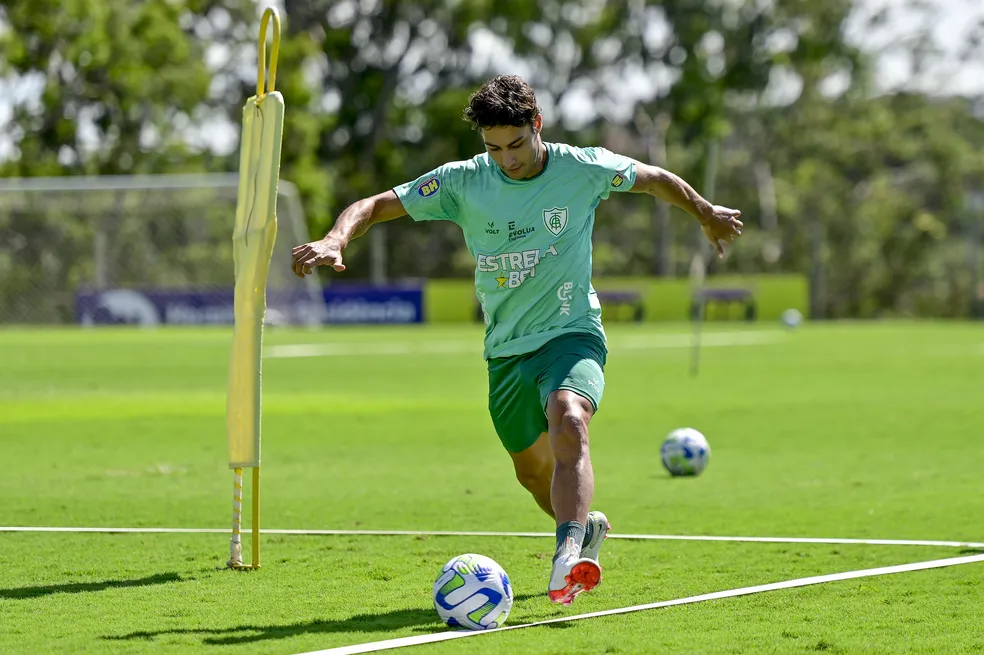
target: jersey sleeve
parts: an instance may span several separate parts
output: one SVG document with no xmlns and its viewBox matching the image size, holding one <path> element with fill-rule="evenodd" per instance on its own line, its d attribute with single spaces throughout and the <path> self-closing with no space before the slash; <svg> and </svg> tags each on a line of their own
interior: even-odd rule
<svg viewBox="0 0 984 655">
<path fill-rule="evenodd" d="M 603 147 L 591 147 L 583 149 L 584 154 L 592 168 L 592 174 L 602 199 L 607 199 L 612 192 L 625 192 L 630 190 L 634 185 L 636 178 L 636 169 L 635 160 L 629 157 L 615 153 Z"/>
<path fill-rule="evenodd" d="M 397 186 L 393 189 L 409 216 L 415 221 L 445 220 L 458 223 L 458 205 L 455 193 L 458 172 L 454 164 L 445 164 L 411 181 Z"/>
</svg>

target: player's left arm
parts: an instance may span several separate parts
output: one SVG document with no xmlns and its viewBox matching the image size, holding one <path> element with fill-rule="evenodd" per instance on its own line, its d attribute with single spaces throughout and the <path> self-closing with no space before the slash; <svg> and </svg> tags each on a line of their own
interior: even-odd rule
<svg viewBox="0 0 984 655">
<path fill-rule="evenodd" d="M 722 206 L 714 205 L 705 199 L 684 180 L 676 174 L 661 168 L 640 162 L 635 162 L 635 182 L 628 192 L 639 193 L 647 193 L 657 198 L 680 208 L 692 215 L 701 223 L 702 231 L 715 248 L 719 256 L 724 256 L 724 243 L 731 243 L 740 235 L 743 224 L 739 219 L 741 211 Z"/>
</svg>

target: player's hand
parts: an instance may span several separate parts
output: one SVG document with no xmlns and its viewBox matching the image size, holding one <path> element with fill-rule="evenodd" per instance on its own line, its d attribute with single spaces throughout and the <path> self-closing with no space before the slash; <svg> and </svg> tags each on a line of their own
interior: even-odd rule
<svg viewBox="0 0 984 655">
<path fill-rule="evenodd" d="M 724 257 L 724 243 L 731 243 L 740 236 L 743 224 L 739 219 L 741 211 L 717 205 L 709 206 L 704 213 L 700 216 L 701 228 L 705 236 L 715 249 L 719 258 Z"/>
<path fill-rule="evenodd" d="M 292 249 L 292 269 L 295 275 L 302 278 L 311 273 L 316 266 L 332 266 L 336 272 L 340 272 L 345 270 L 342 258 L 343 245 L 339 240 L 327 238 L 297 246 Z"/>
</svg>

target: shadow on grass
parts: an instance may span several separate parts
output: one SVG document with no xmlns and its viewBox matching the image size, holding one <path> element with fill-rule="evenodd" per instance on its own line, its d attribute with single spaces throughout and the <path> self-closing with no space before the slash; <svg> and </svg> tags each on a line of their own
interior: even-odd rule
<svg viewBox="0 0 984 655">
<path fill-rule="evenodd" d="M 967 555 L 984 554 L 984 548 L 963 548 L 958 551 L 958 554 L 963 555 Z"/>
<path fill-rule="evenodd" d="M 0 589 L 0 599 L 25 599 L 36 598 L 61 593 L 83 593 L 100 591 L 117 588 L 139 587 L 179 582 L 184 579 L 176 573 L 162 573 L 142 578 L 127 580 L 108 580 L 96 582 L 74 583 L 4 589 Z"/>
<path fill-rule="evenodd" d="M 388 632 L 413 627 L 415 632 L 434 633 L 448 630 L 447 626 L 439 621 L 433 608 L 406 609 L 376 614 L 361 614 L 335 621 L 314 621 L 281 625 L 242 625 L 235 627 L 216 629 L 175 629 L 155 631 L 141 631 L 118 636 L 103 636 L 104 640 L 113 641 L 150 640 L 165 635 L 205 635 L 202 644 L 222 646 L 245 644 L 312 634 Z M 514 602 L 526 600 L 547 594 L 525 594 L 515 596 Z"/>
<path fill-rule="evenodd" d="M 563 621 L 565 622 L 560 622 L 548 624 L 542 627 L 550 629 L 566 629 L 575 628 L 575 623 L 568 621 Z"/>
</svg>

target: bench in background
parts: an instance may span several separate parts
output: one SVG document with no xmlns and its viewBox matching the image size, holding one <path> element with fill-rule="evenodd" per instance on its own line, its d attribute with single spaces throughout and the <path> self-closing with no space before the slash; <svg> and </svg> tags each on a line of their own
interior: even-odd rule
<svg viewBox="0 0 984 655">
<path fill-rule="evenodd" d="M 703 303 L 705 319 L 709 317 L 711 306 L 719 309 L 715 314 L 719 315 L 722 308 L 729 316 L 733 305 L 742 307 L 745 321 L 754 321 L 757 313 L 756 303 L 752 291 L 744 288 L 706 288 L 694 293 L 691 305 L 691 318 L 696 321 Z"/>
<path fill-rule="evenodd" d="M 608 320 L 614 316 L 617 318 L 619 309 L 629 308 L 631 318 L 636 322 L 643 322 L 645 315 L 645 309 L 641 292 L 629 290 L 619 291 L 606 290 L 604 291 L 596 291 L 599 300 L 602 305 L 604 319 Z"/>
</svg>

